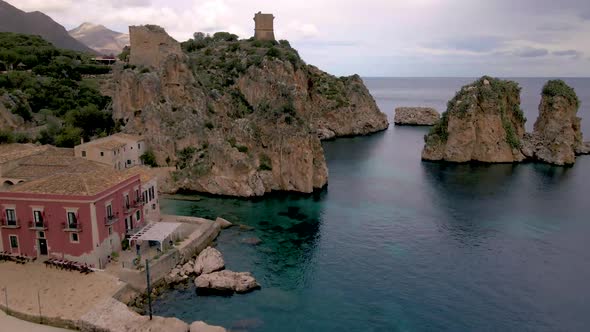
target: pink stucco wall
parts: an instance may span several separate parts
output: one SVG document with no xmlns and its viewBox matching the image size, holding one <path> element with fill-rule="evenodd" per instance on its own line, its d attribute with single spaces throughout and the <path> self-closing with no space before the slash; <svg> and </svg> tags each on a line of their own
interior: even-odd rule
<svg viewBox="0 0 590 332">
<path fill-rule="evenodd" d="M 63 255 L 74 256 L 91 255 L 95 249 L 92 231 L 92 206 L 96 208 L 96 222 L 98 237 L 97 246 L 109 237 L 109 226 L 105 225 L 106 211 L 106 203 L 111 202 L 114 214 L 119 213 L 118 221 L 112 224 L 112 232 L 119 234 L 122 239 L 125 233 L 124 217 L 129 213 L 134 213 L 138 209 L 133 209 L 128 213 L 124 207 L 124 193 L 129 192 L 131 204 L 136 198 L 134 188 L 140 188 L 139 176 L 135 176 L 94 196 L 72 196 L 7 192 L 0 192 L 0 218 L 6 219 L 5 209 L 13 205 L 16 209 L 16 215 L 21 227 L 15 229 L 3 227 L 0 229 L 2 240 L 2 251 L 11 251 L 9 235 L 18 235 L 19 247 L 17 252 L 34 257 L 38 255 L 37 240 L 39 231 L 29 229 L 29 222 L 33 221 L 33 208 L 43 208 L 44 221 L 47 225 L 44 235 L 47 240 L 48 252 L 50 256 L 58 256 Z M 81 226 L 81 231 L 77 232 L 79 239 L 79 243 L 72 243 L 69 232 L 65 231 L 62 224 L 67 222 L 67 209 L 77 209 L 78 222 Z M 143 224 L 143 216 L 137 221 L 134 214 L 134 228 Z"/>
</svg>

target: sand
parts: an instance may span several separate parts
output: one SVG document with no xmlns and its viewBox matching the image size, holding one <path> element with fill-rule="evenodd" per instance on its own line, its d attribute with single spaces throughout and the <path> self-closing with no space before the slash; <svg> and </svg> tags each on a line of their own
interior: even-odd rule
<svg viewBox="0 0 590 332">
<path fill-rule="evenodd" d="M 39 332 L 69 332 L 72 330 L 69 330 L 42 325 L 32 323 L 25 321 L 20 320 L 14 317 L 6 315 L 3 311 L 0 311 L 0 331 L 16 331 Z"/>
<path fill-rule="evenodd" d="M 7 291 L 9 309 L 33 315 L 39 315 L 38 293 L 40 298 L 42 315 L 48 317 L 58 317 L 73 320 L 77 320 L 97 304 L 107 298 L 112 297 L 124 284 L 112 276 L 104 272 L 97 272 L 86 275 L 78 273 L 48 268 L 40 262 L 21 265 L 10 262 L 1 262 L 0 267 L 0 304 L 6 305 L 5 286 Z"/>
</svg>

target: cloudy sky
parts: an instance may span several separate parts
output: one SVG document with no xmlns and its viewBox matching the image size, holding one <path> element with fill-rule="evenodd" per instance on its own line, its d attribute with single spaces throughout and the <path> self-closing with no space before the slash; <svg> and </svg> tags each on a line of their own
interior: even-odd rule
<svg viewBox="0 0 590 332">
<path fill-rule="evenodd" d="M 188 39 L 196 31 L 212 32 L 229 31 L 246 38 L 253 34 L 253 13 L 261 11 L 275 14 L 275 30 L 277 38 L 290 40 L 307 62 L 338 75 L 358 73 L 364 76 L 478 76 L 485 74 L 500 76 L 590 76 L 590 0 L 332 0 L 296 1 L 271 0 L 7 0 L 13 5 L 26 11 L 41 10 L 69 29 L 85 21 L 103 24 L 115 30 L 126 32 L 128 25 L 152 23 L 163 26 L 172 36 L 181 41 Z"/>
</svg>

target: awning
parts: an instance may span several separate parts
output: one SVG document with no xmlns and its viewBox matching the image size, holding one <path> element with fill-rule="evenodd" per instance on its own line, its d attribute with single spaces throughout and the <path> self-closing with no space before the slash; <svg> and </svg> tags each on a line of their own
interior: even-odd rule
<svg viewBox="0 0 590 332">
<path fill-rule="evenodd" d="M 177 228 L 181 226 L 181 223 L 169 222 L 159 222 L 155 223 L 151 223 L 147 225 L 138 232 L 130 237 L 130 242 L 139 241 L 155 241 L 159 242 L 161 247 L 166 239 L 176 232 Z"/>
</svg>

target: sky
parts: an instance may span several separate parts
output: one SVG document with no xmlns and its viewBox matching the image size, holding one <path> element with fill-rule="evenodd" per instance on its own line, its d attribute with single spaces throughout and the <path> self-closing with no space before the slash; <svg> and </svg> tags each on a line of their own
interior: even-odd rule
<svg viewBox="0 0 590 332">
<path fill-rule="evenodd" d="M 348 75 L 356 73 L 364 76 L 417 77 L 473 77 L 487 75 L 507 77 L 590 77 L 590 0 L 325 0 L 303 1 L 272 0 L 7 0 L 13 5 L 25 11 L 42 11 L 70 30 L 83 22 L 102 24 L 114 30 L 127 32 L 127 25 L 156 24 L 165 28 L 170 35 L 180 41 L 188 40 L 195 31 L 207 32 L 228 31 L 245 38 L 252 37 L 254 26 L 253 17 L 255 12 L 273 13 L 275 17 L 275 34 L 277 38 L 289 40 L 306 62 L 336 75 Z"/>
</svg>

